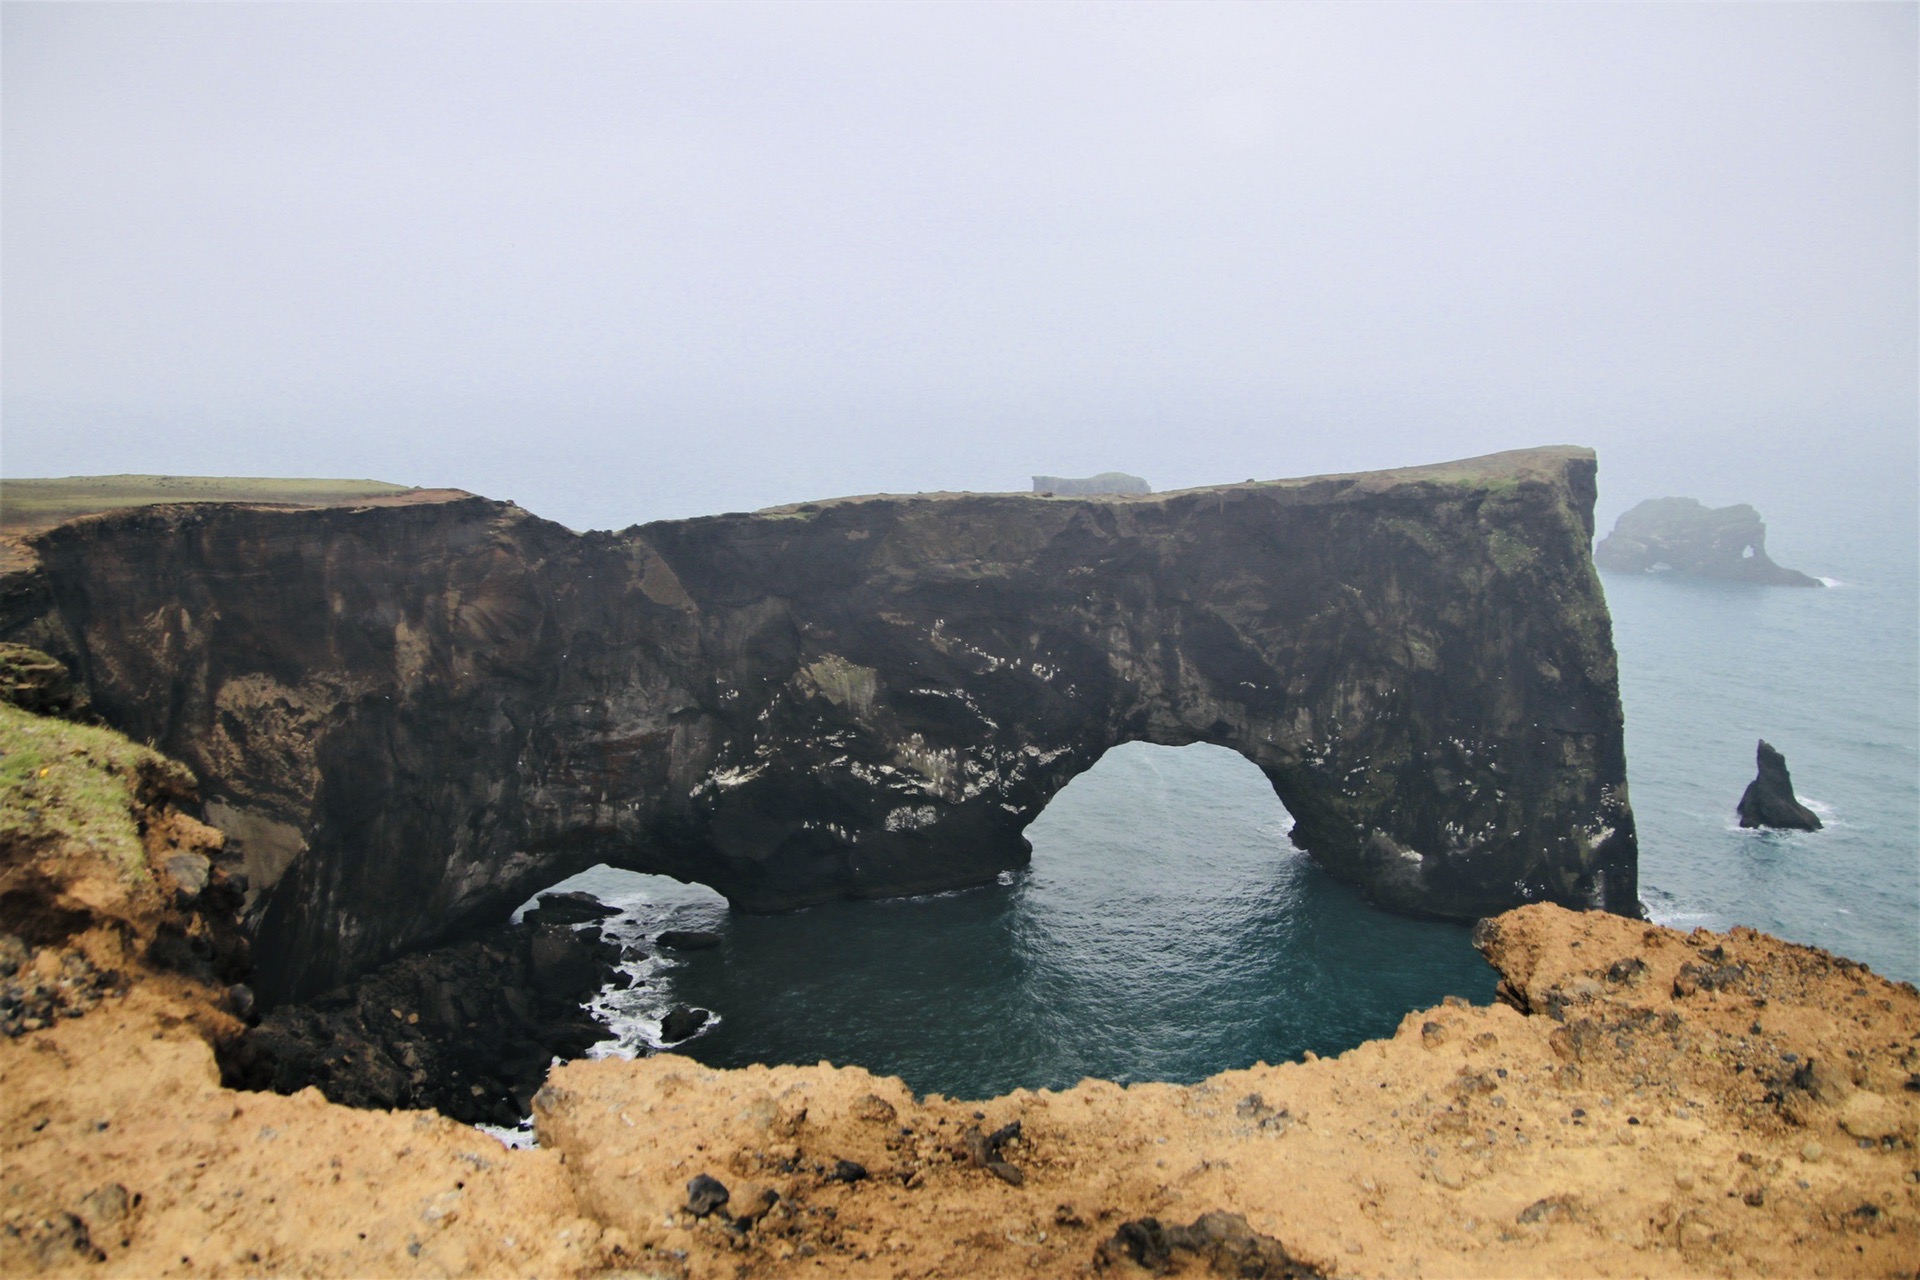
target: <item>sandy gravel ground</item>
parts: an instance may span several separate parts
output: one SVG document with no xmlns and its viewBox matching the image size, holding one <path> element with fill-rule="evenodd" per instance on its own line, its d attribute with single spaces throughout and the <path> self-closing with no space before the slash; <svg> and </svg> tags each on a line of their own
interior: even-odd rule
<svg viewBox="0 0 1920 1280">
<path fill-rule="evenodd" d="M 0 1274 L 66 1269 L 130 1275 L 925 1276 L 1145 1274 L 1134 1255 L 1175 1273 L 1382 1275 L 1912 1275 L 1920 1264 L 1920 997 L 1847 962 L 1750 932 L 1686 935 L 1607 915 L 1530 906 L 1482 928 L 1507 1004 L 1449 1004 L 1409 1016 L 1394 1037 L 1324 1060 L 1224 1073 L 1193 1087 L 1099 1083 L 977 1102 L 915 1098 L 896 1080 L 830 1066 L 712 1071 L 680 1057 L 571 1063 L 555 1070 L 535 1109 L 543 1150 L 515 1152 L 434 1114 L 351 1111 L 306 1093 L 287 1098 L 222 1089 L 208 1039 L 222 1025 L 185 983 L 152 978 L 78 1016 L 0 1043 Z M 1140 1220 L 1181 1228 L 1209 1213 L 1240 1215 L 1248 1228 L 1154 1235 Z M 726 1204 L 694 1217 L 687 1184 L 703 1174 L 726 1187 Z"/>
</svg>

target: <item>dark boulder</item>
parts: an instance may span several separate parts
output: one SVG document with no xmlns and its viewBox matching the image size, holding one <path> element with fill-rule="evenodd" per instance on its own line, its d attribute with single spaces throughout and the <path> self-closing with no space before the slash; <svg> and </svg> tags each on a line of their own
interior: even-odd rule
<svg viewBox="0 0 1920 1280">
<path fill-rule="evenodd" d="M 658 945 L 668 949 L 686 951 L 712 949 L 720 946 L 722 939 L 718 933 L 708 931 L 690 930 L 669 930 L 661 933 L 657 939 Z"/>
<path fill-rule="evenodd" d="M 1112 1236 L 1095 1251 L 1095 1268 L 1105 1270 L 1124 1260 L 1160 1275 L 1203 1268 L 1210 1273 L 1256 1280 L 1323 1280 L 1326 1273 L 1310 1263 L 1294 1257 L 1280 1240 L 1254 1231 L 1242 1215 L 1218 1211 L 1203 1214 L 1187 1226 L 1163 1224 L 1153 1217 L 1124 1221 Z"/>
<path fill-rule="evenodd" d="M 607 981 L 605 944 L 595 937 L 566 926 L 542 925 L 532 931 L 526 948 L 532 985 L 546 995 L 562 996 L 571 991 L 594 990 Z"/>
<path fill-rule="evenodd" d="M 1794 793 L 1784 756 L 1762 739 L 1757 748 L 1758 773 L 1741 798 L 1737 810 L 1741 828 L 1765 827 L 1804 830 L 1818 830 L 1823 826 L 1818 816 L 1799 802 Z"/>
<path fill-rule="evenodd" d="M 522 923 L 532 925 L 569 925 L 589 923 L 619 914 L 619 909 L 601 902 L 591 894 L 571 891 L 539 894 L 536 907 L 526 912 L 522 918 Z"/>
<path fill-rule="evenodd" d="M 724 1184 L 709 1175 L 703 1173 L 689 1180 L 686 1210 L 696 1217 L 704 1217 L 724 1207 L 730 1198 L 730 1192 Z"/>
<path fill-rule="evenodd" d="M 708 1010 L 693 1008 L 683 1005 L 674 1007 L 663 1019 L 661 1037 L 663 1043 L 672 1044 L 686 1040 L 700 1031 L 707 1023 L 711 1015 Z"/>
</svg>

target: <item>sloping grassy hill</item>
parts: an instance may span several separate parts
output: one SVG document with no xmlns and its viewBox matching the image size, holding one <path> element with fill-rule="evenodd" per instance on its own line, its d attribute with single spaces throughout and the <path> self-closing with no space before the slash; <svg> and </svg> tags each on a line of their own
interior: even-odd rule
<svg viewBox="0 0 1920 1280">
<path fill-rule="evenodd" d="M 18 535 L 48 528 L 78 516 L 142 505 L 189 502 L 236 502 L 323 506 L 367 498 L 387 498 L 414 492 L 410 487 L 368 480 L 168 476 L 158 475 L 115 475 L 0 480 L 0 532 Z"/>
</svg>

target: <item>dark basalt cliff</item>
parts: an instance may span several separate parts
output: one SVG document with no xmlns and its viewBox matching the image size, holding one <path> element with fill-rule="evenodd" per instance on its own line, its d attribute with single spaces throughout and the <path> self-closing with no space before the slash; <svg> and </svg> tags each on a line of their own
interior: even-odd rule
<svg viewBox="0 0 1920 1280">
<path fill-rule="evenodd" d="M 1755 508 L 1745 504 L 1710 509 L 1693 498 L 1675 497 L 1645 500 L 1620 516 L 1613 531 L 1594 549 L 1595 564 L 1609 572 L 1636 573 L 1673 572 L 1682 576 L 1788 586 L 1821 587 L 1822 581 L 1772 561 L 1765 548 L 1766 526 Z"/>
<path fill-rule="evenodd" d="M 39 564 L 0 583 L 0 638 L 36 644 L 71 664 L 104 720 L 190 763 L 248 881 L 262 994 L 273 1000 L 321 991 L 373 963 L 443 936 L 596 861 L 708 883 L 751 911 L 979 884 L 1029 858 L 1022 832 L 1054 793 L 1118 742 L 1220 743 L 1256 762 L 1297 821 L 1294 841 L 1390 909 L 1468 919 L 1532 899 L 1636 912 L 1636 854 L 1609 620 L 1589 556 L 1595 464 L 1589 451 L 1554 448 L 1403 471 L 1094 499 L 982 494 L 860 498 L 582 535 L 487 499 L 300 510 L 218 505 L 158 507 L 73 521 L 32 540 Z"/>
</svg>

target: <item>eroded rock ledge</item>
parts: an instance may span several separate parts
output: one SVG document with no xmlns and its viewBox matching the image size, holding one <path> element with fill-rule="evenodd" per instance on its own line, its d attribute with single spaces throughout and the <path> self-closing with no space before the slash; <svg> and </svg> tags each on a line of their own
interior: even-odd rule
<svg viewBox="0 0 1920 1280">
<path fill-rule="evenodd" d="M 1391 909 L 1469 919 L 1535 900 L 1636 912 L 1636 862 L 1610 626 L 1589 554 L 1595 461 L 1585 449 L 1544 449 L 1395 472 L 1237 485 L 1150 496 L 935 495 L 849 499 L 579 536 L 509 505 L 468 496 L 300 509 L 226 504 L 156 507 L 74 520 L 31 538 L 35 565 L 0 581 L 0 638 L 36 644 L 69 663 L 105 721 L 189 763 L 227 840 L 226 870 L 246 877 L 261 991 L 269 1001 L 324 991 L 368 966 L 507 910 L 534 890 L 597 861 L 704 882 L 746 909 L 780 909 L 833 897 L 914 893 L 980 883 L 1028 859 L 1023 830 L 1057 790 L 1118 742 L 1219 743 L 1258 764 L 1296 820 L 1295 843 Z"/>
</svg>

